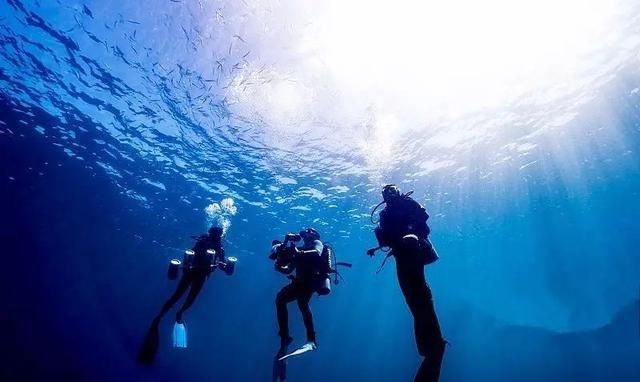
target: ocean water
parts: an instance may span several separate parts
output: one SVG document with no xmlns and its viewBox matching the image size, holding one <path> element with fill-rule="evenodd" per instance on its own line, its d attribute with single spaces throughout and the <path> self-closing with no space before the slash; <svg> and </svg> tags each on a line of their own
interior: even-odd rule
<svg viewBox="0 0 640 382">
<path fill-rule="evenodd" d="M 464 1 L 451 2 L 463 7 L 414 16 L 384 2 L 152 1 L 5 1 L 0 2 L 0 209 L 2 248 L 0 380 L 7 381 L 65 380 L 70 381 L 256 381 L 269 380 L 278 343 L 274 302 L 277 291 L 288 282 L 267 259 L 271 240 L 312 225 L 336 248 L 338 260 L 354 263 L 329 295 L 311 300 L 320 348 L 287 364 L 289 381 L 411 381 L 421 361 L 414 346 L 411 317 L 398 287 L 392 260 L 379 275 L 380 256 L 370 260 L 364 251 L 375 244 L 369 213 L 380 200 L 380 186 L 394 181 L 428 208 L 433 240 L 442 258 L 426 270 L 445 337 L 451 342 L 443 364 L 441 381 L 640 381 L 640 115 L 640 4 L 632 0 L 561 2 L 533 15 L 525 2 L 516 2 L 534 17 L 535 35 L 526 34 L 506 17 L 497 19 L 493 32 L 454 36 L 453 30 L 491 13 Z M 134 361 L 149 324 L 177 283 L 166 279 L 167 261 L 182 254 L 212 222 L 225 225 L 225 251 L 239 259 L 235 275 L 213 274 L 185 318 L 189 331 L 189 349 L 171 348 L 171 312 L 160 326 L 160 347 L 155 365 L 140 367 Z M 456 15 L 423 40 L 412 40 L 410 27 L 404 44 L 394 32 L 392 18 L 405 18 L 408 24 Z M 459 46 L 472 39 L 463 57 L 451 49 L 440 55 L 408 56 L 415 50 L 436 51 L 445 36 Z M 302 342 L 304 330 L 294 303 L 289 308 L 293 337 Z M 519 14 L 506 3 L 494 0 L 508 16 Z M 474 46 L 484 38 L 503 44 Z M 504 37 L 511 33 L 519 38 L 517 45 Z M 377 28 L 365 29 L 372 18 Z"/>
</svg>

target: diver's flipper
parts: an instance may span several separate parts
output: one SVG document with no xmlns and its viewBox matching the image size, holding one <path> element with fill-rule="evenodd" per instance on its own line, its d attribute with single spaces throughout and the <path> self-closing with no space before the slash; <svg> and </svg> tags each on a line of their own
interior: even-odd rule
<svg viewBox="0 0 640 382">
<path fill-rule="evenodd" d="M 273 364 L 272 378 L 272 382 L 281 382 L 285 381 L 286 377 L 286 372 L 287 368 L 286 361 L 282 360 L 282 361 L 278 359 L 285 354 L 279 352 L 274 359 Z"/>
<path fill-rule="evenodd" d="M 308 342 L 303 345 L 292 352 L 285 355 L 279 358 L 278 360 L 281 361 L 293 356 L 297 356 L 316 349 L 318 347 L 312 342 Z"/>
<path fill-rule="evenodd" d="M 281 344 L 279 349 L 273 361 L 272 376 L 272 382 L 282 382 L 286 380 L 286 374 L 287 368 L 286 361 L 279 359 L 286 355 L 289 347 L 293 340 L 289 335 L 285 338 L 281 339 Z"/>
<path fill-rule="evenodd" d="M 187 332 L 185 324 L 182 322 L 176 322 L 173 329 L 173 348 L 187 348 Z"/>
<path fill-rule="evenodd" d="M 286 365 L 285 361 L 278 361 L 276 358 L 274 361 L 273 367 L 272 382 L 282 382 L 286 380 Z"/>
<path fill-rule="evenodd" d="M 141 365 L 147 365 L 152 364 L 155 359 L 157 353 L 159 342 L 159 320 L 154 320 L 149 329 L 146 335 L 143 343 L 140 348 L 137 358 L 137 363 Z"/>
</svg>

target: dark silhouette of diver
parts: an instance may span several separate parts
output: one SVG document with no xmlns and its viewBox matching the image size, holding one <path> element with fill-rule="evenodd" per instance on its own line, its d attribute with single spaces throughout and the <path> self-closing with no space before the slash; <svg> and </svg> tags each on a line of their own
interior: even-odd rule
<svg viewBox="0 0 640 382">
<path fill-rule="evenodd" d="M 153 320 L 138 355 L 138 364 L 148 364 L 153 362 L 158 349 L 159 326 L 161 319 L 184 294 L 189 289 L 188 295 L 181 308 L 177 311 L 175 319 L 177 324 L 183 324 L 183 313 L 191 307 L 201 290 L 207 278 L 215 269 L 216 264 L 225 263 L 224 249 L 221 244 L 223 231 L 220 227 L 212 226 L 206 234 L 199 236 L 193 237 L 196 241 L 191 253 L 185 255 L 182 276 L 173 295 L 165 302 L 157 316 Z M 215 252 L 213 259 L 210 254 L 212 248 Z"/>
<path fill-rule="evenodd" d="M 288 346 L 292 343 L 293 339 L 289 332 L 287 305 L 291 302 L 296 301 L 301 312 L 306 330 L 307 342 L 299 350 L 303 348 L 307 351 L 316 349 L 317 345 L 312 313 L 309 306 L 310 299 L 315 292 L 321 295 L 327 295 L 331 286 L 324 283 L 328 281 L 328 270 L 323 263 L 323 254 L 330 256 L 327 251 L 331 248 L 320 242 L 320 234 L 314 228 L 308 228 L 297 234 L 287 234 L 284 241 L 274 240 L 269 258 L 275 261 L 275 270 L 287 275 L 291 282 L 279 291 L 275 299 L 280 340 L 280 347 L 274 359 L 272 381 L 284 381 L 286 377 L 286 363 L 280 358 L 286 355 Z M 297 243 L 302 240 L 302 245 L 298 247 Z M 291 275 L 295 270 L 295 276 Z"/>
<path fill-rule="evenodd" d="M 352 264 L 344 262 L 338 262 L 333 247 L 328 243 L 321 241 L 319 232 L 312 228 L 308 228 L 297 234 L 290 233 L 285 236 L 284 243 L 274 239 L 269 259 L 275 260 L 275 270 L 287 275 L 292 282 L 280 290 L 276 298 L 276 306 L 280 340 L 280 346 L 273 363 L 273 382 L 284 381 L 286 377 L 286 358 L 302 354 L 317 349 L 316 336 L 312 314 L 308 304 L 314 292 L 321 296 L 325 296 L 331 293 L 331 279 L 330 275 L 334 275 L 333 283 L 337 285 L 341 277 L 338 267 L 345 267 L 350 268 Z M 287 348 L 293 341 L 289 333 L 287 304 L 297 300 L 306 330 L 307 342 L 291 353 L 287 353 Z M 302 245 L 298 246 L 299 241 L 302 241 Z M 295 276 L 291 275 L 295 270 Z"/>
<path fill-rule="evenodd" d="M 276 269 L 283 273 L 290 274 L 295 270 L 295 276 L 289 276 L 292 282 L 281 289 L 276 297 L 276 304 L 278 327 L 282 345 L 286 346 L 292 342 L 289 332 L 287 304 L 296 300 L 301 313 L 306 330 L 307 343 L 313 346 L 317 346 L 312 314 L 309 305 L 313 293 L 317 291 L 322 281 L 321 270 L 322 265 L 321 261 L 324 245 L 320 240 L 320 234 L 314 228 L 308 228 L 297 235 L 303 242 L 299 248 L 294 245 L 289 246 L 287 240 L 276 249 L 272 257 L 276 260 Z"/>
<path fill-rule="evenodd" d="M 446 343 L 442 336 L 441 330 L 435 310 L 430 289 L 426 282 L 424 271 L 424 266 L 437 260 L 438 256 L 428 237 L 430 230 L 427 224 L 428 215 L 425 209 L 409 196 L 412 192 L 401 194 L 399 188 L 394 185 L 386 185 L 382 191 L 383 201 L 372 212 L 372 221 L 375 210 L 385 202 L 385 207 L 380 213 L 379 224 L 375 231 L 379 246 L 366 251 L 368 255 L 373 256 L 376 250 L 387 247 L 391 249 L 387 256 L 395 256 L 397 276 L 402 293 L 414 318 L 415 338 L 419 354 L 425 358 L 415 377 L 414 382 L 438 382 Z"/>
</svg>

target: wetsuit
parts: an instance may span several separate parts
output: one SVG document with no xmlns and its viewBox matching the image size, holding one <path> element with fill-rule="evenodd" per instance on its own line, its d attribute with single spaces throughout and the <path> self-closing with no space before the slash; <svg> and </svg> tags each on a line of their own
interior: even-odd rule
<svg viewBox="0 0 640 382">
<path fill-rule="evenodd" d="M 380 214 L 380 224 L 376 231 L 376 235 L 381 246 L 391 247 L 391 254 L 395 257 L 398 281 L 406 301 L 414 318 L 414 324 L 415 338 L 419 354 L 425 358 L 415 378 L 415 382 L 436 382 L 439 378 L 445 344 L 434 307 L 431 291 L 426 282 L 424 271 L 425 261 L 425 251 L 432 251 L 433 247 L 428 239 L 430 230 L 427 224 L 428 215 L 423 207 L 419 203 L 408 197 L 398 197 L 387 202 L 386 206 Z M 418 241 L 407 239 L 406 235 L 415 235 Z"/>
<path fill-rule="evenodd" d="M 201 290 L 206 279 L 212 271 L 211 264 L 217 261 L 224 261 L 224 250 L 221 245 L 221 229 L 212 230 L 213 234 L 199 236 L 192 250 L 196 253 L 191 256 L 185 256 L 184 267 L 181 278 L 175 291 L 171 297 L 166 301 L 158 315 L 154 318 L 142 344 L 137 357 L 137 362 L 143 365 L 153 363 L 157 353 L 159 341 L 159 328 L 160 320 L 183 295 L 190 288 L 187 298 L 182 306 L 178 311 L 176 315 L 176 321 L 182 322 L 182 315 L 193 303 Z M 213 249 L 217 252 L 213 260 L 207 253 L 207 249 Z"/>
<path fill-rule="evenodd" d="M 287 304 L 297 300 L 298 306 L 301 312 L 306 330 L 307 341 L 316 343 L 316 338 L 312 315 L 309 305 L 310 300 L 316 289 L 318 281 L 318 271 L 321 260 L 321 256 L 324 246 L 320 240 L 315 240 L 312 242 L 306 243 L 299 249 L 307 253 L 297 253 L 293 260 L 293 265 L 295 268 L 296 274 L 291 283 L 281 289 L 277 295 L 276 300 L 277 317 L 279 328 L 279 334 L 283 342 L 290 341 L 288 321 L 288 315 Z"/>
<path fill-rule="evenodd" d="M 195 253 L 192 260 L 187 260 L 187 256 L 185 256 L 185 268 L 182 273 L 182 276 L 175 291 L 171 297 L 166 301 L 156 319 L 158 320 L 168 312 L 171 308 L 184 294 L 186 290 L 190 288 L 188 296 L 182 306 L 176 314 L 176 321 L 182 322 L 182 315 L 193 303 L 201 290 L 206 279 L 212 270 L 211 265 L 218 261 L 224 261 L 224 250 L 221 246 L 220 239 L 207 235 L 198 236 L 196 243 L 192 249 Z M 207 253 L 208 248 L 216 251 L 215 259 L 211 259 Z"/>
</svg>

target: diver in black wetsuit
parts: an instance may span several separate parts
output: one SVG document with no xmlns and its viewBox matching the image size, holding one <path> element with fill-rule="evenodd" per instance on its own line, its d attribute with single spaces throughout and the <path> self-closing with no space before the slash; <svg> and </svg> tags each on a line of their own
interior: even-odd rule
<svg viewBox="0 0 640 382">
<path fill-rule="evenodd" d="M 192 250 L 194 252 L 193 259 L 185 259 L 185 267 L 175 292 L 165 303 L 155 320 L 159 321 L 184 294 L 188 288 L 190 290 L 186 300 L 176 314 L 176 322 L 182 322 L 182 315 L 194 302 L 202 288 L 204 283 L 213 270 L 212 265 L 220 262 L 225 263 L 224 249 L 221 244 L 221 240 L 223 231 L 220 227 L 214 226 L 209 229 L 208 234 L 195 237 L 196 242 Z M 213 248 L 215 256 L 212 260 L 206 251 Z"/>
<path fill-rule="evenodd" d="M 165 303 L 159 313 L 154 320 L 158 322 L 185 293 L 189 288 L 189 293 L 181 308 L 176 312 L 176 322 L 183 322 L 182 315 L 194 302 L 208 277 L 214 269 L 211 265 L 220 262 L 225 263 L 224 249 L 221 244 L 221 240 L 223 231 L 221 227 L 212 226 L 206 235 L 202 235 L 194 238 L 196 242 L 192 250 L 194 254 L 190 256 L 185 256 L 185 267 L 175 292 Z M 206 250 L 212 249 L 216 252 L 212 260 Z"/>
<path fill-rule="evenodd" d="M 311 298 L 315 292 L 320 296 L 325 296 L 331 294 L 331 274 L 335 275 L 333 283 L 338 285 L 341 276 L 338 267 L 345 267 L 350 268 L 352 264 L 344 262 L 337 262 L 334 250 L 331 244 L 321 241 L 319 232 L 312 228 L 307 228 L 298 234 L 288 233 L 285 237 L 284 242 L 273 240 L 269 258 L 275 261 L 275 269 L 279 272 L 287 275 L 291 282 L 279 291 L 276 298 L 277 319 L 279 328 L 280 344 L 278 351 L 274 359 L 272 381 L 279 382 L 286 380 L 286 359 L 290 357 L 300 355 L 316 349 L 317 345 L 313 319 L 309 304 Z M 288 347 L 293 340 L 289 332 L 287 304 L 296 300 L 301 313 L 306 330 L 306 343 L 292 352 L 287 354 Z"/>
<path fill-rule="evenodd" d="M 212 226 L 206 234 L 194 237 L 196 242 L 190 253 L 185 255 L 182 276 L 172 296 L 165 302 L 160 311 L 153 321 L 138 355 L 138 362 L 144 364 L 153 362 L 158 347 L 158 329 L 161 319 L 184 294 L 189 289 L 187 298 L 176 314 L 176 323 L 183 324 L 183 314 L 194 302 L 209 275 L 213 272 L 218 264 L 225 264 L 225 252 L 221 242 L 223 231 L 220 227 Z M 212 258 L 211 252 L 211 248 L 215 253 Z"/>
<path fill-rule="evenodd" d="M 276 269 L 282 273 L 289 274 L 295 270 L 295 276 L 290 276 L 291 283 L 281 289 L 276 298 L 276 306 L 279 329 L 279 335 L 281 339 L 281 347 L 284 348 L 293 341 L 289 334 L 287 303 L 296 301 L 301 312 L 306 330 L 307 344 L 315 349 L 316 345 L 316 334 L 314 328 L 312 313 L 309 307 L 309 303 L 313 293 L 317 291 L 321 282 L 321 261 L 324 245 L 320 240 L 320 234 L 314 228 L 309 228 L 301 231 L 297 240 L 302 239 L 303 243 L 301 247 L 287 246 L 287 239 L 284 244 L 275 243 L 271 258 L 276 260 Z"/>
<path fill-rule="evenodd" d="M 379 226 L 374 230 L 380 247 L 370 249 L 366 254 L 373 256 L 376 250 L 386 247 L 391 249 L 387 256 L 394 256 L 396 260 L 397 275 L 400 287 L 407 303 L 414 318 L 414 325 L 415 337 L 419 354 L 425 358 L 415 378 L 414 382 L 438 382 L 446 342 L 443 338 L 433 302 L 431 291 L 426 282 L 424 271 L 424 266 L 437 260 L 438 256 L 428 238 L 430 230 L 427 224 L 428 215 L 425 209 L 417 202 L 408 196 L 412 193 L 402 195 L 396 185 L 387 185 L 382 190 L 383 200 L 380 204 L 386 203 L 385 207 L 380 213 Z"/>
</svg>

